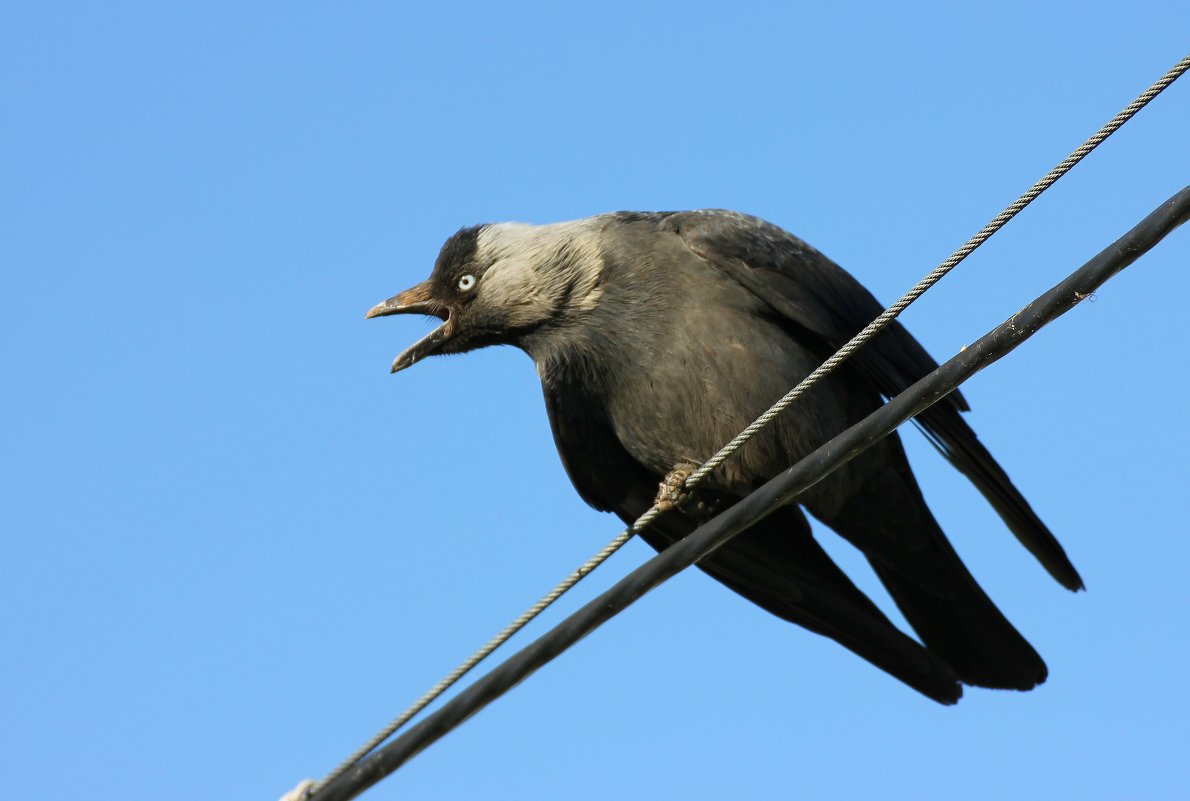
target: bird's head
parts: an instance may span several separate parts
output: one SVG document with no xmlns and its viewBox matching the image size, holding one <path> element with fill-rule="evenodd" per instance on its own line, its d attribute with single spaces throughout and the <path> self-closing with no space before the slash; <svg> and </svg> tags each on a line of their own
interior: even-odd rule
<svg viewBox="0 0 1190 801">
<path fill-rule="evenodd" d="M 481 225 L 461 230 L 444 243 L 429 279 L 369 309 L 366 318 L 400 314 L 423 314 L 440 318 L 443 323 L 399 355 L 392 364 L 392 373 L 402 370 L 428 356 L 464 352 L 495 344 L 519 344 L 525 336 L 595 304 L 600 293 L 601 259 L 588 221 L 540 226 L 511 223 Z"/>
</svg>

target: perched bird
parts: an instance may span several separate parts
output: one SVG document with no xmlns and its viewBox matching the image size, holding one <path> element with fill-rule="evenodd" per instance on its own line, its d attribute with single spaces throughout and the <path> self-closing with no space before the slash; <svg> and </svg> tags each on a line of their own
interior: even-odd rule
<svg viewBox="0 0 1190 801">
<path fill-rule="evenodd" d="M 631 523 L 679 482 L 883 310 L 861 283 L 812 247 L 771 223 L 729 210 L 681 212 L 618 212 L 553 225 L 489 224 L 462 229 L 445 243 L 429 279 L 373 307 L 366 316 L 421 313 L 445 321 L 393 361 L 393 373 L 429 356 L 506 343 L 523 349 L 536 363 L 556 444 L 575 489 L 587 503 Z M 956 703 L 963 684 L 1025 691 L 1046 680 L 1047 668 L 1038 654 L 989 599 L 958 557 L 925 503 L 897 435 L 891 435 L 816 485 L 793 504 L 760 521 L 699 564 L 702 570 L 766 610 L 837 642 L 939 703 Z M 762 431 L 687 497 L 680 497 L 640 536 L 658 550 L 684 537 L 716 510 L 732 504 L 936 367 L 934 360 L 896 321 Z M 959 414 L 969 408 L 957 390 L 915 419 L 927 437 L 986 497 L 1021 543 L 1069 590 L 1083 583 L 1061 546 Z M 902 633 L 815 542 L 801 506 L 863 552 L 921 641 Z"/>
</svg>

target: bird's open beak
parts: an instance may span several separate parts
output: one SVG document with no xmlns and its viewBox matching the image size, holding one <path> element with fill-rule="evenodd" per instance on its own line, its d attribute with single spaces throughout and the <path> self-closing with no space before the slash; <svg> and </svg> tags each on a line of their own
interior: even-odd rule
<svg viewBox="0 0 1190 801">
<path fill-rule="evenodd" d="M 397 314 L 423 314 L 437 317 L 444 320 L 443 324 L 432 331 L 398 356 L 392 364 L 391 372 L 395 373 L 408 367 L 425 357 L 436 353 L 450 339 L 454 332 L 448 307 L 434 297 L 432 285 L 428 282 L 423 282 L 371 308 L 365 316 L 366 319 Z"/>
</svg>

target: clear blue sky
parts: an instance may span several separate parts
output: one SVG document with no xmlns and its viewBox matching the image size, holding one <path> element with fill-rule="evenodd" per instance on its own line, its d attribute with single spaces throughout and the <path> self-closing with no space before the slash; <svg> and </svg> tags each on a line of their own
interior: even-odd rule
<svg viewBox="0 0 1190 801">
<path fill-rule="evenodd" d="M 368 306 L 425 277 L 443 239 L 463 225 L 496 220 L 555 221 L 616 209 L 732 207 L 773 219 L 823 250 L 890 302 L 1190 49 L 1190 5 L 1170 0 L 1137 11 L 1125 4 L 831 5 L 693 3 L 487 4 L 7 3 L 0 15 L 0 307 L 3 414 L 0 418 L 0 681 L 6 797 L 271 800 L 304 776 L 319 776 L 619 529 L 614 519 L 583 506 L 562 474 L 530 361 L 510 348 L 430 361 L 393 378 L 388 363 L 429 325 L 417 318 L 363 322 Z M 1190 294 L 1190 231 L 1182 230 L 1076 310 L 968 384 L 973 425 L 1068 548 L 1090 589 L 1076 596 L 1059 589 L 1019 547 L 985 503 L 909 429 L 905 437 L 929 501 L 976 576 L 1050 663 L 1050 682 L 1028 695 L 972 690 L 957 708 L 938 707 L 831 643 L 770 617 L 694 571 L 661 588 L 370 792 L 372 799 L 869 799 L 1180 799 L 1190 778 L 1190 637 L 1185 303 Z M 1086 260 L 1190 180 L 1190 79 L 1182 79 L 904 317 L 937 358 L 949 356 Z M 634 542 L 529 632 L 537 633 L 652 553 Z M 871 588 L 860 562 L 828 533 L 829 547 Z"/>
</svg>

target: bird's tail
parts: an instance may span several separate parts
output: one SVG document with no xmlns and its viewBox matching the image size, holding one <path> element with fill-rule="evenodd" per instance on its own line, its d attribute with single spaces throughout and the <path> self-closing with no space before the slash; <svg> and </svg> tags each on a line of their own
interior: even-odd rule
<svg viewBox="0 0 1190 801">
<path fill-rule="evenodd" d="M 994 508 L 1017 538 L 1061 585 L 1073 591 L 1085 588 L 1082 579 L 1060 543 L 1033 509 L 956 409 L 938 403 L 922 414 L 917 421 L 929 441 L 961 472 L 969 479 Z"/>
</svg>

